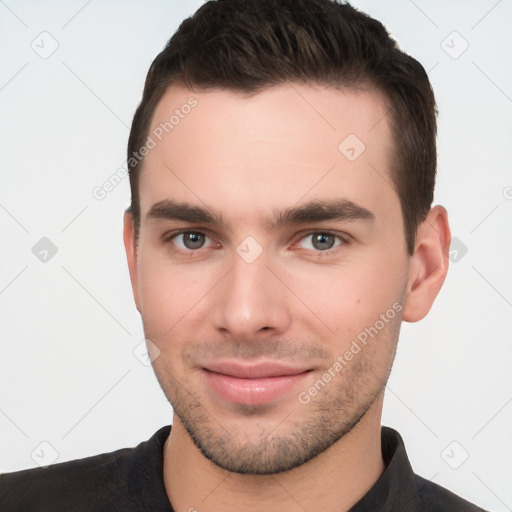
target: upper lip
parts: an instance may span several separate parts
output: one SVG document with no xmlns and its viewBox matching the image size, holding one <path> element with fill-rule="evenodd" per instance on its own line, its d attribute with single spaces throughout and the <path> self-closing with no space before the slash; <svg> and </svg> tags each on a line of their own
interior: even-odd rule
<svg viewBox="0 0 512 512">
<path fill-rule="evenodd" d="M 256 363 L 226 361 L 210 363 L 202 367 L 209 371 L 234 377 L 248 379 L 267 378 L 285 376 L 291 376 L 300 374 L 310 370 L 310 367 L 302 366 L 295 366 L 287 364 L 274 362 L 260 362 Z"/>
</svg>

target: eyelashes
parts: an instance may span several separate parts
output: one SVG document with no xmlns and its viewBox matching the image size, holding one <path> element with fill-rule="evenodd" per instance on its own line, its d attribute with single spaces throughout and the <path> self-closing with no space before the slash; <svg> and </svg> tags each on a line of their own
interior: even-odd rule
<svg viewBox="0 0 512 512">
<path fill-rule="evenodd" d="M 290 246 L 290 250 L 303 250 L 309 253 L 323 256 L 335 254 L 348 243 L 348 236 L 344 233 L 334 232 L 327 230 L 317 230 L 303 233 L 295 237 L 297 239 Z M 183 254 L 190 254 L 202 252 L 208 249 L 219 249 L 223 246 L 206 232 L 201 230 L 185 229 L 187 230 L 180 230 L 165 234 L 162 238 L 164 243 L 172 245 L 176 252 Z"/>
<path fill-rule="evenodd" d="M 311 239 L 311 247 L 307 247 L 301 246 L 301 247 L 306 249 L 310 249 L 321 252 L 326 252 L 345 243 L 345 239 L 338 235 L 328 232 L 319 231 L 308 234 L 301 239 L 300 238 L 299 243 L 306 242 Z"/>
</svg>

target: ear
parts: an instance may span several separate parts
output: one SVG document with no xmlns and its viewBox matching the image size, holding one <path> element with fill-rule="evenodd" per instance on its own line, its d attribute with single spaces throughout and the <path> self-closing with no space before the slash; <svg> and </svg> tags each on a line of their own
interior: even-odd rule
<svg viewBox="0 0 512 512">
<path fill-rule="evenodd" d="M 138 287 L 137 251 L 137 247 L 135 237 L 134 222 L 132 213 L 127 209 L 124 214 L 124 223 L 123 236 L 128 265 L 134 298 L 137 309 L 140 313 L 140 307 Z"/>
<path fill-rule="evenodd" d="M 440 206 L 436 206 L 431 209 L 426 218 L 418 227 L 414 252 L 410 260 L 407 293 L 404 303 L 403 320 L 410 322 L 419 321 L 427 315 L 445 280 L 449 263 L 449 251 L 451 236 L 446 209 Z"/>
</svg>

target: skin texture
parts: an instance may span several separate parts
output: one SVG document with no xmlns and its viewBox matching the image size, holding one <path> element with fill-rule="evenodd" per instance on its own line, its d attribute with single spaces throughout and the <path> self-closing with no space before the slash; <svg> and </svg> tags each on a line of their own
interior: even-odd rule
<svg viewBox="0 0 512 512">
<path fill-rule="evenodd" d="M 151 340 L 156 377 L 175 411 L 172 431 L 164 450 L 164 479 L 169 497 L 176 510 L 331 510 L 347 510 L 364 495 L 384 470 L 380 449 L 380 421 L 384 389 L 393 362 L 401 321 L 418 321 L 428 313 L 447 273 L 450 233 L 445 209 L 435 206 L 418 230 L 415 253 L 407 255 L 400 201 L 390 179 L 392 142 L 384 101 L 374 90 L 342 91 L 311 85 L 283 84 L 252 95 L 222 90 L 194 91 L 171 85 L 158 106 L 152 121 L 152 131 L 193 96 L 198 103 L 146 156 L 140 178 L 141 225 L 139 239 L 135 241 L 131 214 L 125 213 L 125 244 L 136 305 L 141 314 L 146 338 Z M 235 403 L 216 394 L 205 377 L 204 367 L 221 360 L 249 363 L 275 361 L 308 370 L 297 385 L 262 405 Z M 289 209 L 338 200 L 348 201 L 371 212 L 372 217 L 273 223 Z M 154 218 L 147 214 L 154 205 L 166 200 L 214 211 L 223 223 Z M 337 148 L 348 135 L 355 134 L 366 147 L 353 162 Z M 353 357 L 345 356 L 359 335 L 374 326 L 373 334 Z M 178 230 L 200 233 L 192 250 Z M 325 232 L 324 245 L 314 244 L 314 237 Z M 345 362 L 339 372 L 333 366 L 340 356 Z M 257 256 L 250 264 L 245 256 Z"/>
</svg>

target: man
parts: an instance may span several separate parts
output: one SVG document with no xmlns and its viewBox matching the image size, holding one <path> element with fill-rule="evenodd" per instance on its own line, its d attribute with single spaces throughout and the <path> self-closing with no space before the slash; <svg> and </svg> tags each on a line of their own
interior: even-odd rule
<svg viewBox="0 0 512 512">
<path fill-rule="evenodd" d="M 219 0 L 206 4 L 182 25 L 149 69 L 142 100 L 134 117 L 128 147 L 132 204 L 124 219 L 124 239 L 135 301 L 141 315 L 156 376 L 175 413 L 172 429 L 166 426 L 137 448 L 0 476 L 0 510 L 244 511 L 314 510 L 331 511 L 475 511 L 481 509 L 413 473 L 398 432 L 380 425 L 384 392 L 395 354 L 401 321 L 416 322 L 427 314 L 447 274 L 450 236 L 446 210 L 432 204 L 436 166 L 436 107 L 429 81 L 421 65 L 398 49 L 381 24 L 348 6 L 327 0 Z"/>
</svg>

